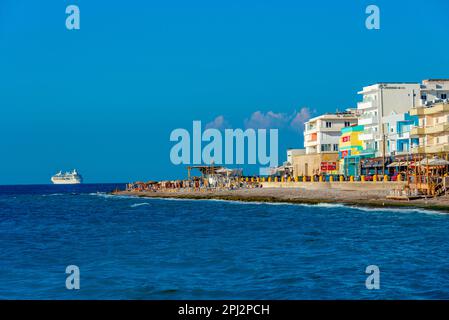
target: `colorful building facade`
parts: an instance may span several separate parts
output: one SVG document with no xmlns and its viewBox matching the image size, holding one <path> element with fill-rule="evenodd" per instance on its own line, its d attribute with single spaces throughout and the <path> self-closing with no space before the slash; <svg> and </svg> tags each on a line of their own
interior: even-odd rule
<svg viewBox="0 0 449 320">
<path fill-rule="evenodd" d="M 339 162 L 340 174 L 347 176 L 359 176 L 361 172 L 360 165 L 361 160 L 369 157 L 373 157 L 375 155 L 372 153 L 364 153 L 364 141 L 360 139 L 360 136 L 364 134 L 365 129 L 363 125 L 357 125 L 342 129 L 339 144 Z"/>
<path fill-rule="evenodd" d="M 346 127 L 341 129 L 341 135 L 339 141 L 339 159 L 343 160 L 347 156 L 360 154 L 363 150 L 363 141 L 359 139 L 359 135 L 364 132 L 364 125 L 357 125 L 355 126 Z"/>
<path fill-rule="evenodd" d="M 417 137 L 413 137 L 410 133 L 412 128 L 418 125 L 418 116 L 412 116 L 408 113 L 396 114 L 392 114 L 383 118 L 383 122 L 386 126 L 385 130 L 386 146 L 386 156 L 404 155 L 410 153 L 411 149 L 417 147 L 419 143 L 419 139 Z"/>
</svg>

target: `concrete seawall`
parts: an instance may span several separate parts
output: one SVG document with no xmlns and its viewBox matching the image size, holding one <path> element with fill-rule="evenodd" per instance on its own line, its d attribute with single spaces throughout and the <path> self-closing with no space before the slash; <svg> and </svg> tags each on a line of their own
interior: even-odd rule
<svg viewBox="0 0 449 320">
<path fill-rule="evenodd" d="M 385 182 L 363 182 L 357 181 L 355 182 L 261 182 L 263 188 L 301 188 L 311 190 L 322 190 L 326 189 L 345 190 L 383 190 L 381 191 L 389 190 L 393 190 L 405 186 L 406 182 L 387 181 Z"/>
</svg>

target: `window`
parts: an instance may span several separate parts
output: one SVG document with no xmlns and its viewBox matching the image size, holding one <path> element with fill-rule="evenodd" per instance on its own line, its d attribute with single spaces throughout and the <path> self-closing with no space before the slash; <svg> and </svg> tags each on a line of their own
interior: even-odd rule
<svg viewBox="0 0 449 320">
<path fill-rule="evenodd" d="M 349 121 L 345 121 L 344 124 L 345 127 L 349 127 L 351 124 Z"/>
<path fill-rule="evenodd" d="M 422 101 L 423 100 L 427 100 L 427 96 L 424 92 L 421 96 Z"/>
<path fill-rule="evenodd" d="M 331 128 L 332 127 L 332 123 L 327 121 L 326 122 L 325 124 L 326 128 Z"/>
<path fill-rule="evenodd" d="M 338 151 L 338 144 L 333 144 L 333 151 Z"/>
<path fill-rule="evenodd" d="M 441 99 L 447 99 L 447 94 L 445 93 L 443 94 L 441 94 Z"/>
<path fill-rule="evenodd" d="M 321 147 L 321 151 L 324 152 L 331 151 L 331 145 L 329 144 L 322 144 Z"/>
</svg>

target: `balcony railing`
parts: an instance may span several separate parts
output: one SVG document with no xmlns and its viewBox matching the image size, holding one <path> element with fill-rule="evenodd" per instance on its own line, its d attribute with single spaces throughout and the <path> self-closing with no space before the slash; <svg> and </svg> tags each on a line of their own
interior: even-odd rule
<svg viewBox="0 0 449 320">
<path fill-rule="evenodd" d="M 374 134 L 372 133 L 364 133 L 359 135 L 359 140 L 363 141 L 372 140 L 374 139 Z"/>
<path fill-rule="evenodd" d="M 377 101 L 371 100 L 363 100 L 362 102 L 358 102 L 357 107 L 357 109 L 362 109 L 377 108 Z"/>
<path fill-rule="evenodd" d="M 359 118 L 358 123 L 360 125 L 366 125 L 377 124 L 378 122 L 378 120 L 376 116 L 371 114 L 366 114 L 368 115 L 363 115 Z"/>
<path fill-rule="evenodd" d="M 428 135 L 434 134 L 445 133 L 449 133 L 449 123 L 443 123 L 437 125 L 421 127 L 412 127 L 410 134 L 415 136 L 420 135 L 425 135 L 430 134 Z"/>
</svg>

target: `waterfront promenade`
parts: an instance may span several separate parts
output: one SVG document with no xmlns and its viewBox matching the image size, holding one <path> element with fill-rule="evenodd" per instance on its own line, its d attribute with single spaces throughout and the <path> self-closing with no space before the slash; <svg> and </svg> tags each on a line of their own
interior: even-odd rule
<svg viewBox="0 0 449 320">
<path fill-rule="evenodd" d="M 400 187 L 405 182 L 392 182 L 387 182 L 262 182 L 260 187 L 252 188 L 239 188 L 232 190 L 221 189 L 223 190 L 205 189 L 199 190 L 181 189 L 150 191 L 140 191 L 136 190 L 126 191 L 116 191 L 112 194 L 142 197 L 163 198 L 194 199 L 211 199 L 235 201 L 256 202 L 277 202 L 315 204 L 322 203 L 337 203 L 356 206 L 385 207 L 414 207 L 431 209 L 449 212 L 449 196 L 443 196 L 432 198 L 425 198 L 407 201 L 401 200 L 386 199 L 393 187 Z"/>
</svg>

